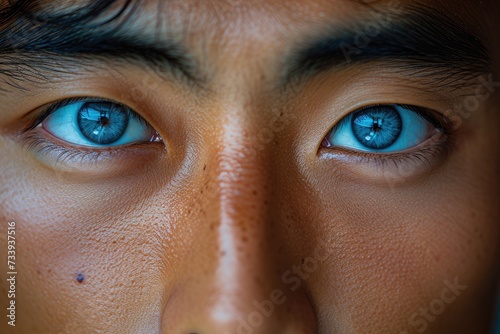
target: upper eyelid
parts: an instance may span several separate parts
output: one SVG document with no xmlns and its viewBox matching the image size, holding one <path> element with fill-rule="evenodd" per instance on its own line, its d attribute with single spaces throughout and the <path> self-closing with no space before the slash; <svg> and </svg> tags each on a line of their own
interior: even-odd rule
<svg viewBox="0 0 500 334">
<path fill-rule="evenodd" d="M 446 130 L 449 123 L 450 123 L 445 115 L 437 111 L 433 110 L 429 108 L 406 104 L 388 103 L 376 103 L 378 104 L 373 104 L 362 107 L 355 110 L 351 111 L 345 115 L 333 126 L 332 130 L 336 128 L 345 124 L 355 112 L 367 109 L 378 106 L 383 106 L 394 105 L 406 109 L 410 110 L 435 126 L 439 129 Z"/>
<path fill-rule="evenodd" d="M 24 133 L 34 129 L 39 125 L 49 116 L 57 110 L 74 103 L 83 102 L 106 102 L 115 103 L 123 106 L 132 112 L 132 115 L 137 115 L 142 121 L 143 119 L 136 111 L 124 104 L 119 102 L 104 98 L 96 97 L 76 97 L 72 98 L 67 98 L 56 101 L 48 104 L 40 110 L 37 116 L 24 128 L 22 132 Z"/>
</svg>

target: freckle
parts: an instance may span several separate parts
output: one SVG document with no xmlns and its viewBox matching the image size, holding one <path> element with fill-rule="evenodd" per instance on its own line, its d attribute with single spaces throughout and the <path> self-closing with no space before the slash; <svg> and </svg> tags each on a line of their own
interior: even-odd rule
<svg viewBox="0 0 500 334">
<path fill-rule="evenodd" d="M 116 244 L 116 240 L 115 240 L 111 243 Z"/>
<path fill-rule="evenodd" d="M 243 236 L 242 239 L 242 241 L 246 243 L 247 241 L 248 243 L 248 237 L 247 236 Z"/>
<path fill-rule="evenodd" d="M 51 273 L 51 269 L 48 269 L 48 273 Z"/>
<path fill-rule="evenodd" d="M 434 257 L 436 262 L 439 262 L 440 260 L 440 256 L 439 255 L 435 255 Z"/>
<path fill-rule="evenodd" d="M 468 239 L 468 243 L 469 245 L 473 242 L 472 241 L 471 239 Z"/>
<path fill-rule="evenodd" d="M 476 218 L 476 212 L 472 212 L 471 214 L 471 218 Z"/>
<path fill-rule="evenodd" d="M 40 270 L 37 269 L 37 274 L 40 274 Z"/>
<path fill-rule="evenodd" d="M 82 273 L 78 273 L 76 278 L 79 283 L 82 283 L 83 282 L 85 278 L 83 274 Z"/>
<path fill-rule="evenodd" d="M 256 190 L 254 190 L 253 189 L 252 194 L 256 196 L 258 194 Z"/>
</svg>

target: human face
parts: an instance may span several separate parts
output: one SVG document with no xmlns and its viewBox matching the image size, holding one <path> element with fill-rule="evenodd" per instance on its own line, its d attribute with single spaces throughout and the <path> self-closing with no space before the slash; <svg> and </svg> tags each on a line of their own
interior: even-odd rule
<svg viewBox="0 0 500 334">
<path fill-rule="evenodd" d="M 37 25 L 16 12 L 17 22 L 4 16 L 0 29 L 0 210 L 2 255 L 8 246 L 7 222 L 15 222 L 15 298 L 7 297 L 12 281 L 1 280 L 3 313 L 15 301 L 15 328 L 3 317 L 0 330 L 18 333 L 163 333 L 175 334 L 360 333 L 488 333 L 492 318 L 498 276 L 499 246 L 499 82 L 498 2 L 450 1 L 253 0 L 183 1 L 138 1 L 110 22 L 103 22 L 123 7 L 121 2 L 97 10 L 79 24 L 57 15 L 74 11 L 81 1 L 48 1 L 27 10 L 44 17 Z M 119 125 L 125 116 L 135 126 L 124 140 Z M 92 125 L 97 122 L 108 132 L 96 139 Z M 2 272 L 8 271 L 2 258 Z"/>
</svg>

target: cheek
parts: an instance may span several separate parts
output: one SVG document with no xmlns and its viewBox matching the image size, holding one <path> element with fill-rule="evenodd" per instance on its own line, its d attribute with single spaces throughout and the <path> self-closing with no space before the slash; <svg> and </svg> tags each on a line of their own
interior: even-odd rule
<svg viewBox="0 0 500 334">
<path fill-rule="evenodd" d="M 154 332 L 159 321 L 156 310 L 161 308 L 161 296 L 168 296 L 171 286 L 165 283 L 172 274 L 172 269 L 165 259 L 174 259 L 175 240 L 169 240 L 170 223 L 165 215 L 153 219 L 146 210 L 139 210 L 142 201 L 148 196 L 140 186 L 120 182 L 120 186 L 107 184 L 99 185 L 70 184 L 39 170 L 29 164 L 16 163 L 23 168 L 15 168 L 6 161 L 2 161 L 2 180 L 0 214 L 2 221 L 15 221 L 17 229 L 18 286 L 19 292 L 17 298 L 19 318 L 30 319 L 20 323 L 20 328 L 34 328 L 55 333 L 78 332 L 84 327 L 86 331 L 137 332 Z M 114 321 L 126 317 L 124 321 Z M 3 281 L 0 287 L 5 288 Z"/>
<path fill-rule="evenodd" d="M 444 303 L 452 320 L 459 312 L 470 313 L 471 307 L 485 306 L 478 300 L 493 288 L 492 278 L 498 261 L 499 216 L 491 178 L 478 184 L 477 178 L 467 177 L 469 171 L 457 169 L 456 162 L 451 161 L 432 174 L 412 184 L 381 187 L 367 186 L 368 182 L 350 183 L 342 179 L 318 181 L 322 176 L 289 178 L 307 180 L 301 184 L 290 187 L 289 194 L 308 194 L 303 196 L 292 196 L 282 201 L 287 203 L 287 215 L 283 219 L 290 227 L 286 235 L 289 240 L 308 240 L 307 244 L 289 251 L 298 259 L 308 258 L 322 241 L 328 258 L 320 260 L 305 283 L 318 303 L 320 323 L 336 328 L 357 332 L 370 327 L 383 332 L 398 328 L 402 330 L 415 324 L 410 322 L 415 313 L 435 300 L 440 303 L 442 291 L 457 280 L 462 289 L 453 306 Z M 449 318 L 442 316 L 427 324 L 435 326 Z"/>
</svg>

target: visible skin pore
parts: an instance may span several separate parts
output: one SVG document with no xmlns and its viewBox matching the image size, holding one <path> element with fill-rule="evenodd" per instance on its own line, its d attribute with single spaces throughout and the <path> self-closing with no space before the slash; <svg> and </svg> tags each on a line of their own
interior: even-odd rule
<svg viewBox="0 0 500 334">
<path fill-rule="evenodd" d="M 96 68 L 86 68 L 75 62 L 73 71 L 56 80 L 33 84 L 25 91 L 0 91 L 0 244 L 3 255 L 7 246 L 6 222 L 16 221 L 17 294 L 16 328 L 7 325 L 6 316 L 8 284 L 4 278 L 0 281 L 2 318 L 0 333 L 125 333 L 214 334 L 251 333 L 237 328 L 245 321 L 253 334 L 412 333 L 489 333 L 497 290 L 500 251 L 499 158 L 500 91 L 498 87 L 482 87 L 481 93 L 491 92 L 469 116 L 460 116 L 461 124 L 448 153 L 433 157 L 428 164 L 414 162 L 412 172 L 393 172 L 388 179 L 376 164 L 355 159 L 340 159 L 333 151 L 320 147 L 324 136 L 346 115 L 366 105 L 388 103 L 423 106 L 443 114 L 475 91 L 480 79 L 466 80 L 455 90 L 432 86 L 425 79 L 403 74 L 382 64 L 364 64 L 323 72 L 287 89 L 279 89 L 284 59 L 295 49 L 328 27 L 364 20 L 373 8 L 386 9 L 389 1 L 367 1 L 370 6 L 347 0 L 291 0 L 211 1 L 200 0 L 164 1 L 145 1 L 128 25 L 149 35 L 168 30 L 190 53 L 202 72 L 203 85 L 192 87 L 137 66 L 96 60 Z M 57 161 L 53 155 L 40 155 L 21 143 L 18 134 L 39 107 L 61 99 L 79 96 L 100 97 L 123 103 L 137 112 L 159 132 L 164 142 L 141 145 L 88 161 Z M 450 14 L 485 42 L 491 59 L 491 76 L 495 84 L 500 76 L 500 42 L 498 34 L 499 1 L 481 4 L 474 1 L 399 1 L 401 9 L 422 4 Z M 2 254 L 1 273 L 8 271 Z"/>
</svg>

